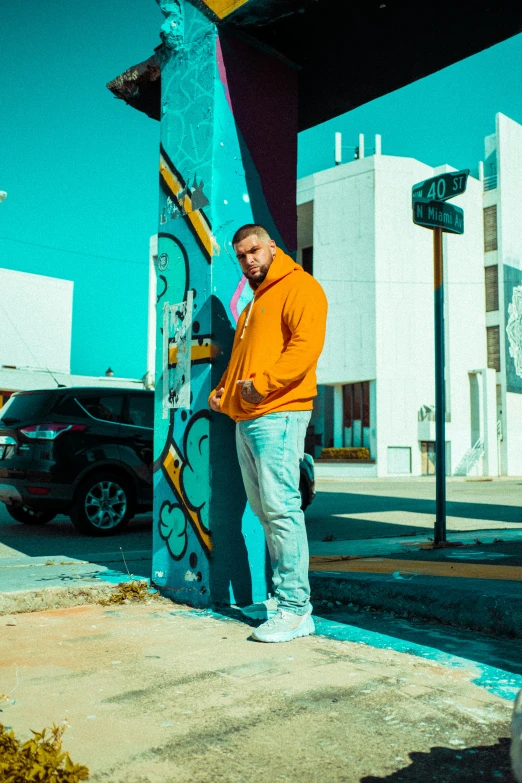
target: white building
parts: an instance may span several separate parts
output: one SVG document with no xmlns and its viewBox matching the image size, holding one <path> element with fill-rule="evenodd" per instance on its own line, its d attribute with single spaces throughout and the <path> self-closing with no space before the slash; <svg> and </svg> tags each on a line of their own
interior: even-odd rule
<svg viewBox="0 0 522 783">
<path fill-rule="evenodd" d="M 70 372 L 71 332 L 73 301 L 73 281 L 59 279 L 5 269 L 0 269 L 0 365 L 23 366 L 39 366 L 66 373 Z"/>
<path fill-rule="evenodd" d="M 73 282 L 55 278 L 0 268 L 0 408 L 14 391 L 53 388 L 60 384 L 67 386 L 88 386 L 109 385 L 117 387 L 143 387 L 142 382 L 134 379 L 72 375 L 70 369 L 73 303 Z"/>
<path fill-rule="evenodd" d="M 484 188 L 484 248 L 486 288 L 486 317 L 488 352 L 488 366 L 496 370 L 497 398 L 497 414 L 501 436 L 500 467 L 502 475 L 522 475 L 522 221 L 520 217 L 520 205 L 522 201 L 522 126 L 500 113 L 496 115 L 496 132 L 485 139 Z"/>
<path fill-rule="evenodd" d="M 450 167 L 432 168 L 414 159 L 380 155 L 378 136 L 377 153 L 365 159 L 361 143 L 359 159 L 298 180 L 298 258 L 324 286 L 329 302 L 326 344 L 318 366 L 319 395 L 312 421 L 316 458 L 324 446 L 368 446 L 371 462 L 317 464 L 317 475 L 381 476 L 407 474 L 419 475 L 434 472 L 435 428 L 434 411 L 434 301 L 432 232 L 412 223 L 411 189 L 414 184 Z M 487 367 L 482 202 L 482 182 L 470 177 L 466 193 L 452 201 L 465 211 L 465 233 L 461 236 L 444 234 L 447 415 L 447 470 L 449 474 L 483 473 L 498 475 L 495 372 Z"/>
</svg>

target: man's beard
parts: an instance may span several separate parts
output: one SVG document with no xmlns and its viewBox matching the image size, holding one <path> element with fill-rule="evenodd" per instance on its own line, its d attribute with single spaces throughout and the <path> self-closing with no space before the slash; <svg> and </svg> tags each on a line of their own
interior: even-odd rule
<svg viewBox="0 0 522 783">
<path fill-rule="evenodd" d="M 268 268 L 263 269 L 265 270 L 260 270 L 261 274 L 255 277 L 256 278 L 252 277 L 247 273 L 245 273 L 245 277 L 251 282 L 256 285 L 258 285 L 262 283 L 266 278 L 268 272 Z"/>
</svg>

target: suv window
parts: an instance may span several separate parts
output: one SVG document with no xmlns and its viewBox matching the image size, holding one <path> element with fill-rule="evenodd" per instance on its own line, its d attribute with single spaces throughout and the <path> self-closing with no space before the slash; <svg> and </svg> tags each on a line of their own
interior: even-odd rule
<svg viewBox="0 0 522 783">
<path fill-rule="evenodd" d="M 111 422 L 120 422 L 123 404 L 123 396 L 109 395 L 106 396 L 96 395 L 84 396 L 78 397 L 77 401 L 91 417 L 100 420 Z"/>
<path fill-rule="evenodd" d="M 128 400 L 128 409 L 126 419 L 126 423 L 142 427 L 153 429 L 154 425 L 154 398 L 153 394 L 142 394 L 140 395 L 131 395 Z"/>
<path fill-rule="evenodd" d="M 75 398 L 69 396 L 62 400 L 62 401 L 56 410 L 60 415 L 78 418 L 87 418 L 87 412 L 78 402 Z"/>
<path fill-rule="evenodd" d="M 33 393 L 22 393 L 12 395 L 5 405 L 0 410 L 0 423 L 4 425 L 9 425 L 45 416 L 49 410 L 55 397 L 47 392 L 37 392 Z"/>
</svg>

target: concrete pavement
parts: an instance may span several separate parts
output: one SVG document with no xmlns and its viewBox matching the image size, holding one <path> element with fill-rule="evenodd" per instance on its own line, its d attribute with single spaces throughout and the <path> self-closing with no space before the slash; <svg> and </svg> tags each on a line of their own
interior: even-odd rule
<svg viewBox="0 0 522 783">
<path fill-rule="evenodd" d="M 63 744 L 74 761 L 89 766 L 93 783 L 267 783 L 297 781 L 304 783 L 371 783 L 400 780 L 408 783 L 512 780 L 509 770 L 508 737 L 513 695 L 522 684 L 522 673 L 518 643 L 481 638 L 450 629 L 430 628 L 365 612 L 317 618 L 318 635 L 276 646 L 249 642 L 250 626 L 233 618 L 164 605 L 110 607 L 90 606 L 19 615 L 15 625 L 2 624 L 0 636 L 0 691 L 9 697 L 0 718 L 22 738 L 54 722 L 69 721 Z"/>
</svg>

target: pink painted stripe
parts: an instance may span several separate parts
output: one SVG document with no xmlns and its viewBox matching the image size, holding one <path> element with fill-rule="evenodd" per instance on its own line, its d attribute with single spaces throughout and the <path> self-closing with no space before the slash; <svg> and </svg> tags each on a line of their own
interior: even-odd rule
<svg viewBox="0 0 522 783">
<path fill-rule="evenodd" d="M 224 90 L 227 101 L 230 108 L 233 114 L 231 99 L 229 90 L 227 77 L 220 40 L 218 35 L 216 45 L 216 50 L 218 69 L 219 74 Z"/>
<path fill-rule="evenodd" d="M 230 302 L 230 308 L 236 324 L 239 318 L 239 314 L 237 308 L 238 302 L 240 298 L 246 283 L 246 278 L 242 277 L 236 289 Z"/>
</svg>

